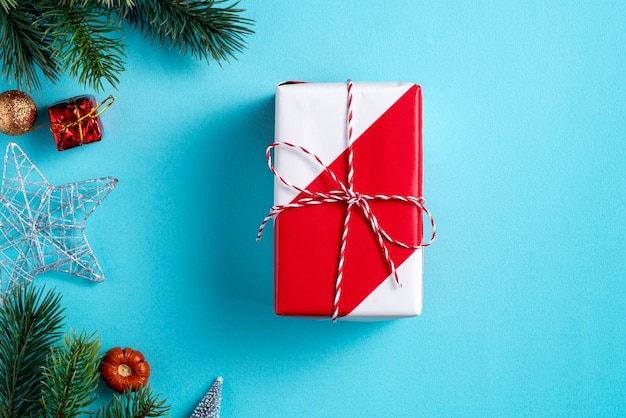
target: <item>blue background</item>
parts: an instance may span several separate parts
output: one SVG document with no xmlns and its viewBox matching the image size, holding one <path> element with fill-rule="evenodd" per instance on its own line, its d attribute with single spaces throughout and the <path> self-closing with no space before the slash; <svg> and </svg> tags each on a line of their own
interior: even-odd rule
<svg viewBox="0 0 626 418">
<path fill-rule="evenodd" d="M 188 416 L 218 374 L 224 377 L 222 412 L 223 417 L 626 416 L 626 2 L 529 2 L 315 1 L 276 0 L 271 2 L 245 0 L 240 4 L 257 23 L 243 55 L 223 67 L 179 56 L 176 50 L 161 49 L 127 29 L 128 61 L 119 87 L 97 94 L 100 100 L 112 93 L 117 101 L 102 117 L 106 134 L 102 142 L 58 153 L 49 132 L 41 130 L 16 139 L 52 183 L 59 184 L 109 175 L 119 178 L 119 185 L 87 221 L 87 236 L 105 272 L 106 281 L 97 285 L 56 272 L 38 277 L 35 281 L 63 292 L 68 327 L 98 331 L 104 347 L 129 346 L 143 351 L 152 366 L 151 386 L 170 400 L 173 418 Z M 283 80 L 342 81 L 349 77 L 357 81 L 413 80 L 424 87 L 424 192 L 438 225 L 438 239 L 425 253 L 425 303 L 422 317 L 377 323 L 337 323 L 276 317 L 273 312 L 272 228 L 260 244 L 255 243 L 256 228 L 272 203 L 272 179 L 263 152 L 273 138 L 275 84 Z M 45 108 L 54 101 L 90 92 L 71 79 L 31 92 L 46 123 Z M 103 401 L 111 394 L 102 387 L 100 394 Z M 2 90 L 16 87 L 1 81 Z M 11 139 L 2 135 L 2 147 Z"/>
</svg>

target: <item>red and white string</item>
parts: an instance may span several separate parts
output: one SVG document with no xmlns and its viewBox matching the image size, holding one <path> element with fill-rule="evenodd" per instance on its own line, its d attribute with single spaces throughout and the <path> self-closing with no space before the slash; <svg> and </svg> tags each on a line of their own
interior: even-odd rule
<svg viewBox="0 0 626 418">
<path fill-rule="evenodd" d="M 397 284 L 401 286 L 397 273 L 395 264 L 388 253 L 387 242 L 408 249 L 417 249 L 431 245 L 436 236 L 436 228 L 434 220 L 431 214 L 425 206 L 423 197 L 379 194 L 372 195 L 362 194 L 354 191 L 353 182 L 354 169 L 353 154 L 353 123 L 352 95 L 353 83 L 349 79 L 347 85 L 348 96 L 347 107 L 347 143 L 348 161 L 347 182 L 340 181 L 332 170 L 315 154 L 300 146 L 287 142 L 279 142 L 270 144 L 265 152 L 269 168 L 277 179 L 285 185 L 297 191 L 303 197 L 286 204 L 272 206 L 269 212 L 260 225 L 256 240 L 260 240 L 264 229 L 269 220 L 274 218 L 284 210 L 329 203 L 342 203 L 347 205 L 344 220 L 340 246 L 338 268 L 335 283 L 335 293 L 333 301 L 332 320 L 336 321 L 339 315 L 339 304 L 341 296 L 349 222 L 351 217 L 352 207 L 356 206 L 360 208 L 376 236 L 381 252 L 389 271 L 393 276 Z M 432 230 L 431 236 L 428 242 L 415 245 L 406 243 L 391 237 L 380 225 L 368 202 L 373 200 L 384 201 L 395 201 L 408 204 L 416 207 L 428 216 Z M 331 178 L 338 188 L 324 193 L 309 190 L 290 183 L 278 173 L 272 162 L 271 150 L 280 146 L 290 147 L 312 158 Z"/>
<path fill-rule="evenodd" d="M 340 249 L 337 275 L 335 283 L 335 293 L 333 303 L 333 311 L 331 317 L 333 321 L 336 321 L 339 313 L 339 303 L 341 295 L 344 268 L 345 256 L 349 226 L 352 211 L 352 207 L 356 202 L 356 195 L 354 194 L 353 179 L 354 170 L 353 159 L 353 112 L 352 107 L 353 93 L 352 95 L 353 84 L 352 80 L 347 80 L 348 101 L 347 108 L 347 140 L 348 160 L 347 183 L 347 194 L 354 197 L 347 201 L 347 205 L 343 225 Z"/>
</svg>

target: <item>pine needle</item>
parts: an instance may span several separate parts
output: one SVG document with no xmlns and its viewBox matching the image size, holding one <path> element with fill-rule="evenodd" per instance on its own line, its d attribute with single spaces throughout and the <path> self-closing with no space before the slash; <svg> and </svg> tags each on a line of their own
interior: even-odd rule
<svg viewBox="0 0 626 418">
<path fill-rule="evenodd" d="M 101 4 L 105 6 L 110 8 L 115 7 L 120 7 L 123 5 L 125 5 L 129 7 L 133 7 L 134 5 L 134 1 L 132 0 L 100 0 Z M 84 0 L 87 1 L 91 1 L 89 0 Z"/>
<path fill-rule="evenodd" d="M 12 8 L 16 7 L 17 5 L 17 0 L 0 0 L 0 6 L 7 12 Z"/>
</svg>

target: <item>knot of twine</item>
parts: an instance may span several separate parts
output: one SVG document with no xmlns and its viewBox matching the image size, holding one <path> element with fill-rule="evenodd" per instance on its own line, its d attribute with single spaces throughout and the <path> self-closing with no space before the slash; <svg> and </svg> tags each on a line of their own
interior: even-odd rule
<svg viewBox="0 0 626 418">
<path fill-rule="evenodd" d="M 340 181 L 332 170 L 315 154 L 300 146 L 287 142 L 279 142 L 270 144 L 265 152 L 269 168 L 277 179 L 286 186 L 299 192 L 303 197 L 286 204 L 272 206 L 269 212 L 260 225 L 256 240 L 260 240 L 264 229 L 269 220 L 274 218 L 284 210 L 328 203 L 346 203 L 347 208 L 343 223 L 342 233 L 333 304 L 332 320 L 336 321 L 338 317 L 344 269 L 345 253 L 350 220 L 353 206 L 361 210 L 377 238 L 379 248 L 389 271 L 393 276 L 397 284 L 401 286 L 395 264 L 389 254 L 388 247 L 389 243 L 408 249 L 416 249 L 429 246 L 433 243 L 436 235 L 436 229 L 434 220 L 431 214 L 425 206 L 423 197 L 407 195 L 364 194 L 354 191 L 353 184 L 354 166 L 353 162 L 352 93 L 353 81 L 348 80 L 347 85 L 348 95 L 347 118 L 348 160 L 347 182 Z M 432 229 L 432 233 L 429 242 L 412 245 L 391 237 L 380 225 L 376 216 L 372 211 L 369 202 L 374 200 L 383 201 L 396 201 L 412 205 L 422 211 L 428 216 Z M 271 150 L 280 146 L 284 146 L 292 148 L 310 157 L 327 172 L 338 188 L 327 192 L 315 192 L 292 184 L 285 180 L 277 171 L 272 163 Z"/>
</svg>

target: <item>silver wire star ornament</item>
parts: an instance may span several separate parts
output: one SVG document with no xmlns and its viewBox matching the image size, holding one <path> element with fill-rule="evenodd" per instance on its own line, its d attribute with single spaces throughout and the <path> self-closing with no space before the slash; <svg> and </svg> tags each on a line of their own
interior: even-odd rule
<svg viewBox="0 0 626 418">
<path fill-rule="evenodd" d="M 4 293 L 13 285 L 23 285 L 33 280 L 38 274 L 52 270 L 62 271 L 78 277 L 97 282 L 104 280 L 103 272 L 87 240 L 84 229 L 84 223 L 88 217 L 117 184 L 117 178 L 108 177 L 67 184 L 60 186 L 51 185 L 17 144 L 9 143 L 6 150 L 2 182 L 0 188 L 0 291 Z"/>
<path fill-rule="evenodd" d="M 207 392 L 193 412 L 190 418 L 219 418 L 220 412 L 222 390 L 223 378 L 219 376 L 214 382 L 208 392 Z"/>
</svg>

